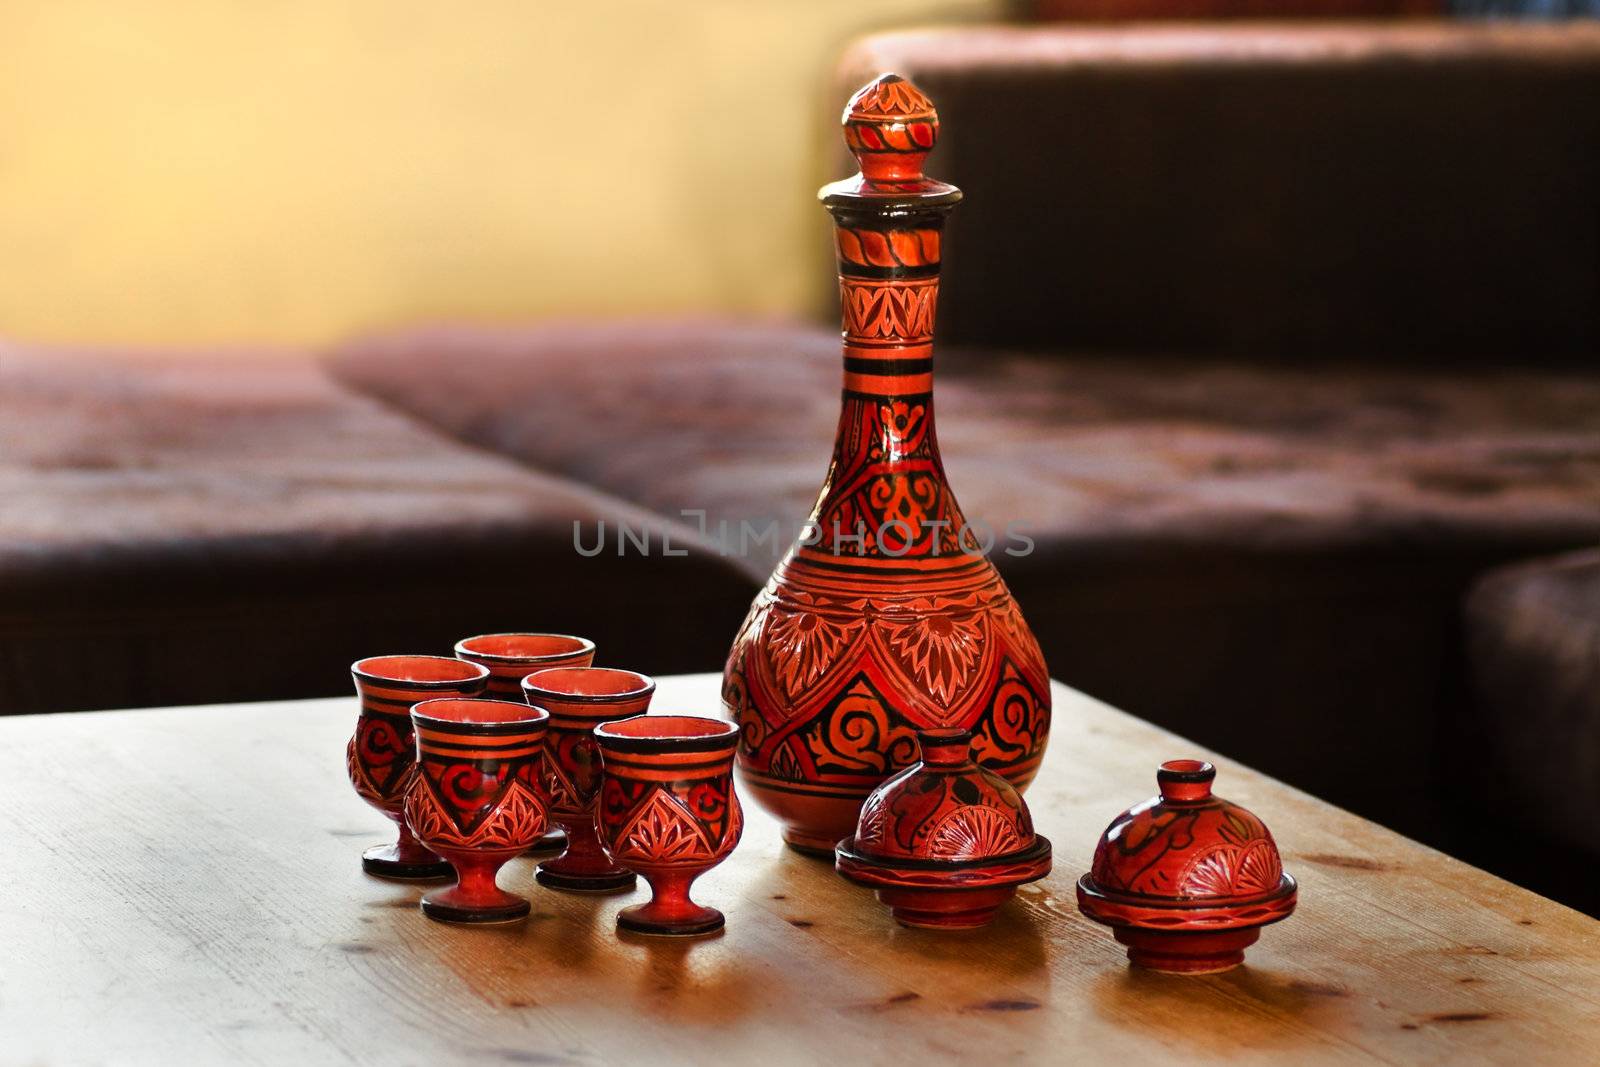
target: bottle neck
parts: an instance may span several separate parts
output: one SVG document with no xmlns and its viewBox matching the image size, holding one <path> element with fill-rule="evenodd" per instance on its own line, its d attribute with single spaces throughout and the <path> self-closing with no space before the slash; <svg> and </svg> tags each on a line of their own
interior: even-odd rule
<svg viewBox="0 0 1600 1067">
<path fill-rule="evenodd" d="M 949 204 L 926 207 L 875 203 L 863 196 L 852 203 L 827 203 L 835 219 L 842 312 L 843 358 L 842 406 L 832 462 L 812 519 L 815 538 L 801 553 L 838 568 L 856 565 L 880 569 L 968 566 L 972 537 L 948 487 L 934 432 L 932 344 L 939 280 L 942 226 Z"/>
<path fill-rule="evenodd" d="M 930 414 L 933 385 L 932 345 L 939 281 L 944 210 L 902 211 L 852 210 L 834 207 L 842 322 L 845 397 L 922 403 Z"/>
</svg>

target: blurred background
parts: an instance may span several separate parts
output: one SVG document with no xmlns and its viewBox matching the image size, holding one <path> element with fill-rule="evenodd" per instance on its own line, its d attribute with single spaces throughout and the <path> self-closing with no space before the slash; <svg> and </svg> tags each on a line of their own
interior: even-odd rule
<svg viewBox="0 0 1600 1067">
<path fill-rule="evenodd" d="M 225 342 L 321 344 L 363 329 L 449 315 L 500 320 L 544 315 L 699 310 L 768 313 L 815 309 L 817 264 L 792 250 L 820 246 L 814 200 L 832 62 L 856 33 L 910 22 L 991 19 L 1005 14 L 1001 0 L 621 1 L 591 6 L 489 0 L 464 11 L 416 0 L 117 2 L 21 0 L 0 6 L 1 248 L 29 265 L 0 286 L 0 328 L 32 341 L 193 347 Z"/>
<path fill-rule="evenodd" d="M 1035 552 L 997 560 L 1060 680 L 1337 803 L 1598 914 L 1600 763 L 1600 0 L 622 0 L 602 5 L 394 0 L 9 0 L 0 19 L 0 714 L 335 695 L 360 655 L 445 650 L 471 632 L 551 629 L 594 637 L 602 662 L 654 672 L 716 671 L 772 556 L 730 551 L 719 524 L 801 522 L 823 477 L 837 413 L 839 347 L 829 221 L 814 201 L 817 185 L 848 174 L 837 118 L 852 90 L 886 69 L 911 77 L 939 105 L 943 135 L 927 169 L 967 193 L 948 230 L 939 312 L 939 427 L 952 484 L 970 517 L 1029 528 Z M 573 543 L 626 526 L 656 550 L 579 556 Z M 1051 759 L 1093 758 L 1064 732 Z"/>
<path fill-rule="evenodd" d="M 487 0 L 464 12 L 414 0 L 153 1 L 132 6 L 100 0 L 13 0 L 0 8 L 0 246 L 17 265 L 0 288 L 0 330 L 30 342 L 192 347 L 229 343 L 315 345 L 375 327 L 448 316 L 500 321 L 550 315 L 699 311 L 816 314 L 827 296 L 802 248 L 822 248 L 810 188 L 827 178 L 833 61 L 856 35 L 913 24 L 1236 16 L 1596 12 L 1594 0 L 1036 0 L 707 0 L 678 4 L 633 0 L 579 7 Z"/>
</svg>

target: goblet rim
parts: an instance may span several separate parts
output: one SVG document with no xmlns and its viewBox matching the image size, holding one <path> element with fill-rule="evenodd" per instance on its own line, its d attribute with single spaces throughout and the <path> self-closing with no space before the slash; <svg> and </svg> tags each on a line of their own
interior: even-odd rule
<svg viewBox="0 0 1600 1067">
<path fill-rule="evenodd" d="M 425 654 L 385 654 L 360 658 L 351 664 L 350 673 L 360 681 L 384 688 L 400 688 L 424 691 L 450 691 L 464 685 L 488 680 L 491 673 L 485 665 L 454 657 Z M 377 664 L 397 661 L 425 661 L 434 665 L 447 664 L 468 670 L 463 676 L 448 678 L 418 678 L 397 674 L 378 673 Z"/>
<path fill-rule="evenodd" d="M 550 632 L 503 632 L 480 634 L 461 639 L 452 647 L 457 658 L 473 657 L 469 662 L 481 661 L 509 665 L 534 664 L 561 660 L 576 655 L 593 654 L 596 646 L 593 640 L 576 635 Z M 505 638 L 531 638 L 573 642 L 574 646 L 560 651 L 527 654 L 485 651 L 468 647 L 471 643 Z"/>
<path fill-rule="evenodd" d="M 710 752 L 731 751 L 736 745 L 740 730 L 737 724 L 722 719 L 682 714 L 647 714 L 601 723 L 594 728 L 594 735 L 602 750 L 639 754 L 646 753 Z M 686 727 L 694 732 L 683 732 Z"/>
<path fill-rule="evenodd" d="M 648 696 L 654 692 L 657 683 L 651 676 L 624 668 L 602 667 L 556 667 L 532 672 L 523 678 L 520 684 L 525 698 L 532 705 L 537 698 L 558 703 L 619 704 Z M 638 684 L 625 691 L 602 693 L 586 693 L 550 687 L 536 683 L 537 678 L 580 672 L 585 677 L 591 678 L 627 676 L 637 680 Z"/>
<path fill-rule="evenodd" d="M 488 729 L 507 729 L 537 727 L 548 727 L 550 712 L 541 706 L 495 698 L 471 697 L 438 697 L 418 702 L 411 707 L 410 716 L 415 724 L 449 732 L 465 729 L 476 732 Z M 443 716 L 433 713 L 444 711 L 446 705 L 470 705 L 485 716 L 476 718 Z M 498 716 L 493 716 L 489 706 L 507 709 Z"/>
</svg>

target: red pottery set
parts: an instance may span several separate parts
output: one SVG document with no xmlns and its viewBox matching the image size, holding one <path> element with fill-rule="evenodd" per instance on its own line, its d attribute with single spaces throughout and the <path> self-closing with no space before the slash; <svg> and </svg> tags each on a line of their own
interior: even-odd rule
<svg viewBox="0 0 1600 1067">
<path fill-rule="evenodd" d="M 986 925 L 1020 885 L 1043 878 L 1051 869 L 1050 841 L 1036 834 L 1027 808 L 1017 789 L 1001 776 L 971 761 L 971 733 L 957 728 L 920 731 L 921 761 L 881 784 L 864 803 L 854 835 L 836 845 L 836 869 L 849 880 L 876 889 L 878 898 L 902 925 L 943 929 L 967 929 Z"/>
<path fill-rule="evenodd" d="M 922 174 L 940 127 L 930 100 L 903 77 L 885 73 L 853 96 L 843 113 L 844 136 L 861 172 L 820 191 L 835 224 L 843 320 L 843 396 L 832 460 L 807 528 L 755 599 L 728 655 L 721 693 L 727 720 L 648 713 L 655 682 L 633 671 L 593 667 L 594 643 L 558 634 L 487 634 L 458 642 L 455 657 L 375 656 L 353 666 L 362 711 L 347 758 L 358 793 L 400 825 L 397 843 L 365 853 L 364 870 L 391 878 L 458 878 L 422 901 L 430 917 L 469 924 L 524 917 L 530 903 L 495 884 L 500 866 L 542 840 L 551 822 L 565 830 L 562 854 L 538 865 L 537 882 L 554 889 L 599 893 L 632 890 L 642 874 L 653 897 L 619 913 L 619 930 L 688 937 L 722 929 L 725 916 L 690 899 L 691 884 L 736 849 L 745 823 L 733 772 L 781 824 L 784 841 L 799 851 L 830 856 L 842 877 L 872 889 L 900 925 L 950 931 L 984 927 L 1021 886 L 1051 873 L 1052 843 L 1036 832 L 1021 793 L 1039 769 L 1050 729 L 1050 686 L 1042 652 L 988 555 L 992 532 L 969 526 L 947 483 L 934 429 L 932 341 L 944 219 L 962 193 Z M 1212 764 L 1176 759 L 1158 769 L 1159 796 L 1125 811 L 1104 832 L 1076 894 L 1083 915 L 1110 928 L 1135 966 L 1188 975 L 1238 966 L 1263 926 L 1290 916 L 1298 893 L 1262 820 L 1211 793 Z"/>
<path fill-rule="evenodd" d="M 433 879 L 452 875 L 450 865 L 416 841 L 403 815 L 404 798 L 415 776 L 416 748 L 410 711 L 416 703 L 443 695 L 476 696 L 484 690 L 489 671 L 480 665 L 440 656 L 381 656 L 359 660 L 351 668 L 361 707 L 355 732 L 347 747 L 347 771 L 358 795 L 399 825 L 396 844 L 369 849 L 363 856 L 363 868 L 370 873 L 396 879 Z"/>
<path fill-rule="evenodd" d="M 601 724 L 646 713 L 654 692 L 654 681 L 633 671 L 602 668 L 557 668 L 534 673 L 521 682 L 526 702 L 550 711 L 550 740 L 544 756 L 544 772 L 550 799 L 551 815 L 567 834 L 567 846 L 560 855 L 539 865 L 536 877 L 541 884 L 560 889 L 590 892 L 613 892 L 633 889 L 636 882 L 634 872 L 610 860 L 596 835 L 595 814 L 601 783 L 601 766 L 593 730 Z"/>
<path fill-rule="evenodd" d="M 425 895 L 420 906 L 432 918 L 461 923 L 503 922 L 528 915 L 529 901 L 498 888 L 495 878 L 502 865 L 540 840 L 547 826 L 547 805 L 539 776 L 549 719 L 545 710 L 503 700 L 446 698 L 421 701 L 411 710 L 418 752 L 418 772 L 404 804 L 405 819 L 421 842 L 451 863 L 458 878 L 454 886 Z"/>
<path fill-rule="evenodd" d="M 1048 673 L 1038 645 L 985 550 L 986 527 L 971 528 L 948 485 L 934 430 L 932 341 L 944 218 L 962 196 L 957 188 L 923 177 L 922 162 L 937 140 L 938 120 L 930 101 L 911 83 L 891 73 L 878 78 L 851 98 L 843 117 L 845 139 L 860 165 L 859 175 L 823 188 L 819 198 L 834 218 L 843 316 L 843 396 L 832 460 L 805 538 L 791 548 L 753 604 L 726 661 L 723 694 L 726 713 L 742 728 L 737 766 L 749 793 L 784 824 L 784 840 L 799 849 L 831 857 L 834 844 L 853 831 L 863 800 L 881 781 L 916 760 L 916 730 L 934 728 L 970 729 L 975 759 L 1023 789 L 1038 770 L 1051 720 Z"/>
<path fill-rule="evenodd" d="M 1197 759 L 1164 762 L 1157 774 L 1160 795 L 1126 811 L 1109 825 L 1096 850 L 1091 871 L 1080 879 L 1077 890 L 1079 909 L 1090 919 L 1111 927 L 1117 940 L 1128 947 L 1128 958 L 1137 966 L 1174 973 L 1213 973 L 1241 964 L 1245 949 L 1257 940 L 1262 926 L 1287 918 L 1296 907 L 1296 881 L 1283 871 L 1279 852 L 1267 827 L 1254 814 L 1211 793 L 1215 767 Z"/>
<path fill-rule="evenodd" d="M 743 827 L 742 809 L 732 786 L 732 768 L 738 734 L 735 724 L 699 717 L 646 715 L 600 725 L 594 732 L 605 771 L 596 820 L 601 841 L 615 862 L 639 873 L 651 884 L 651 901 L 622 910 L 617 921 L 619 928 L 643 934 L 695 935 L 713 932 L 725 925 L 722 912 L 695 904 L 688 896 L 692 881 L 727 857 L 739 842 Z"/>
<path fill-rule="evenodd" d="M 352 667 L 363 709 L 347 755 L 351 780 L 359 794 L 400 825 L 399 843 L 371 850 L 362 858 L 365 871 L 384 877 L 423 880 L 455 878 L 455 884 L 422 897 L 422 911 L 439 921 L 471 924 L 515 921 L 530 913 L 530 901 L 499 888 L 495 875 L 505 863 L 539 843 L 555 819 L 566 829 L 561 855 L 540 865 L 536 880 L 552 888 L 586 893 L 633 889 L 638 871 L 650 881 L 654 898 L 619 915 L 618 928 L 646 934 L 692 936 L 721 930 L 724 916 L 689 900 L 691 882 L 733 852 L 742 832 L 742 812 L 731 782 L 738 730 L 725 720 L 659 715 L 638 726 L 656 688 L 652 679 L 634 671 L 590 667 L 595 647 L 588 639 L 551 634 L 494 634 L 458 641 L 458 657 L 390 656 L 365 658 Z M 475 696 L 489 685 L 504 693 L 513 677 L 520 701 Z M 609 820 L 597 823 L 602 785 L 609 783 Z"/>
</svg>

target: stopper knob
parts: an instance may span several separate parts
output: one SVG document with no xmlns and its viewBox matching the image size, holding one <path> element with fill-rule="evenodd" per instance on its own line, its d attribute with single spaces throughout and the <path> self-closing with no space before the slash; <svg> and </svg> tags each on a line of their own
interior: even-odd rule
<svg viewBox="0 0 1600 1067">
<path fill-rule="evenodd" d="M 1170 802 L 1196 802 L 1206 800 L 1211 796 L 1212 784 L 1216 774 L 1215 767 L 1209 762 L 1190 759 L 1179 759 L 1164 762 L 1157 771 L 1158 786 L 1163 800 Z"/>
<path fill-rule="evenodd" d="M 858 162 L 863 178 L 870 183 L 912 183 L 924 180 L 922 168 L 927 155 L 937 142 L 939 124 L 937 114 L 929 98 L 912 83 L 898 74 L 884 73 L 855 93 L 846 105 L 842 118 L 844 140 Z"/>
<path fill-rule="evenodd" d="M 970 730 L 954 728 L 932 728 L 919 730 L 917 734 L 922 763 L 929 766 L 960 766 L 967 763 L 970 758 L 972 734 Z"/>
</svg>

